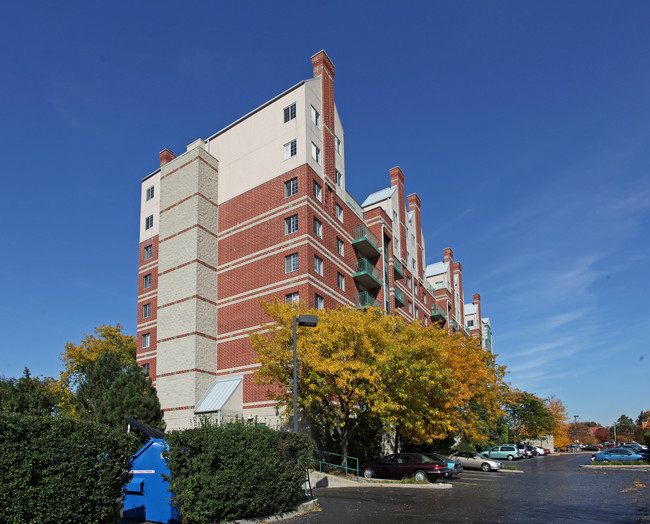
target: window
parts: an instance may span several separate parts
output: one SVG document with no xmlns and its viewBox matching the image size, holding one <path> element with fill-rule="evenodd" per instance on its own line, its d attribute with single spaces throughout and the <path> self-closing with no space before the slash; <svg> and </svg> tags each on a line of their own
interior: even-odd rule
<svg viewBox="0 0 650 524">
<path fill-rule="evenodd" d="M 411 313 L 412 313 L 412 304 L 409 300 L 408 302 L 408 312 Z"/>
<path fill-rule="evenodd" d="M 399 239 L 397 238 L 395 238 L 395 248 L 398 253 L 399 253 Z"/>
<path fill-rule="evenodd" d="M 335 149 L 337 153 L 341 153 L 341 141 L 336 135 L 335 137 Z"/>
<path fill-rule="evenodd" d="M 344 255 L 344 244 L 342 240 L 338 236 L 337 239 L 337 253 L 342 256 Z"/>
<path fill-rule="evenodd" d="M 144 260 L 148 260 L 152 258 L 152 245 L 149 245 L 144 247 Z"/>
<path fill-rule="evenodd" d="M 337 203 L 336 206 L 336 216 L 338 220 L 342 222 L 343 220 L 343 210 L 341 206 Z"/>
<path fill-rule="evenodd" d="M 407 286 L 410 290 L 411 284 L 411 278 L 407 276 Z"/>
<path fill-rule="evenodd" d="M 320 166 L 321 162 L 321 152 L 319 148 L 312 142 L 312 157 Z"/>
<path fill-rule="evenodd" d="M 467 327 L 473 327 L 474 323 L 474 321 L 472 320 L 468 320 L 467 323 Z"/>
<path fill-rule="evenodd" d="M 297 177 L 296 177 L 289 180 L 284 183 L 284 190 L 285 198 L 288 197 L 295 195 L 298 193 L 298 184 Z"/>
<path fill-rule="evenodd" d="M 285 295 L 285 303 L 297 305 L 299 302 L 299 292 L 296 292 Z"/>
<path fill-rule="evenodd" d="M 295 118 L 296 118 L 296 104 L 294 103 L 289 106 L 285 108 L 284 109 L 284 123 L 285 123 Z"/>
<path fill-rule="evenodd" d="M 146 333 L 142 335 L 142 348 L 149 348 L 150 346 L 150 334 L 148 333 Z"/>
<path fill-rule="evenodd" d="M 318 275 L 323 276 L 323 260 L 315 254 L 314 259 L 314 270 Z"/>
<path fill-rule="evenodd" d="M 150 364 L 146 363 L 142 365 L 142 371 L 145 376 L 148 377 L 150 373 Z"/>
<path fill-rule="evenodd" d="M 412 268 L 415 269 L 416 267 L 416 261 L 413 257 L 412 259 Z"/>
<path fill-rule="evenodd" d="M 344 275 L 338 272 L 337 273 L 337 285 L 340 290 L 344 290 L 345 288 L 345 282 Z"/>
<path fill-rule="evenodd" d="M 149 303 L 142 305 L 142 317 L 145 319 L 150 317 L 151 315 L 151 304 Z"/>
<path fill-rule="evenodd" d="M 286 160 L 294 156 L 296 156 L 297 152 L 297 142 L 296 140 L 292 140 L 292 141 L 284 145 L 284 160 Z"/>
<path fill-rule="evenodd" d="M 299 257 L 298 252 L 290 255 L 285 256 L 285 273 L 288 273 L 299 270 Z"/>
<path fill-rule="evenodd" d="M 393 223 L 396 224 L 397 224 L 397 212 L 395 211 L 393 211 Z"/>
<path fill-rule="evenodd" d="M 322 238 L 322 222 L 315 217 L 314 218 L 314 234 L 320 238 Z"/>
<path fill-rule="evenodd" d="M 316 199 L 320 201 L 322 201 L 322 189 L 320 185 L 315 181 L 313 183 L 313 193 Z"/>
<path fill-rule="evenodd" d="M 315 294 L 315 308 L 318 309 L 324 309 L 324 298 L 321 296 L 317 294 Z"/>
<path fill-rule="evenodd" d="M 291 234 L 297 232 L 298 230 L 298 216 L 297 214 L 289 217 L 285 219 L 285 235 Z"/>
<path fill-rule="evenodd" d="M 311 116 L 312 122 L 315 126 L 319 126 L 320 120 L 320 115 L 316 109 L 312 106 L 311 109 Z"/>
<path fill-rule="evenodd" d="M 416 296 L 417 294 L 417 283 L 414 279 L 413 286 L 413 292 Z"/>
<path fill-rule="evenodd" d="M 419 318 L 419 310 L 417 306 L 415 308 L 415 312 L 414 316 L 416 319 Z"/>
<path fill-rule="evenodd" d="M 143 288 L 146 289 L 151 288 L 152 284 L 152 275 L 150 274 L 146 274 L 148 275 L 144 275 L 143 280 Z"/>
<path fill-rule="evenodd" d="M 153 226 L 153 215 L 149 215 L 151 216 L 146 217 L 145 222 L 145 230 L 151 229 Z"/>
<path fill-rule="evenodd" d="M 342 187 L 342 175 L 337 169 L 336 171 L 336 184 L 340 187 Z"/>
<path fill-rule="evenodd" d="M 153 199 L 154 195 L 154 186 L 150 186 L 152 187 L 147 188 L 146 193 L 146 201 Z"/>
</svg>

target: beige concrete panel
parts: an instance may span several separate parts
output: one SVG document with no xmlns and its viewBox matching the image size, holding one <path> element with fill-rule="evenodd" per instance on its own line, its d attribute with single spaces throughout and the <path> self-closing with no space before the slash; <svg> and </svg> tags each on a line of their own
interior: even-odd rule
<svg viewBox="0 0 650 524">
<path fill-rule="evenodd" d="M 218 175 L 219 163 L 217 159 L 207 152 L 202 149 L 199 152 L 200 157 L 210 165 L 207 165 L 201 161 L 198 165 L 199 175 L 199 180 L 198 191 L 204 196 L 212 201 L 216 204 L 218 201 Z"/>
<path fill-rule="evenodd" d="M 210 154 L 219 159 L 219 176 L 218 199 L 219 204 L 266 182 L 306 162 L 305 127 L 306 114 L 301 109 L 305 104 L 305 88 L 304 84 L 256 112 L 229 129 L 211 139 L 208 147 Z M 297 155 L 285 161 L 283 155 L 283 145 L 294 139 L 297 139 Z M 297 112 L 296 118 L 284 124 L 283 117 L 283 109 L 295 101 Z"/>
<path fill-rule="evenodd" d="M 216 205 L 202 198 L 193 198 L 196 202 L 196 211 L 198 220 L 197 223 L 209 231 L 217 234 L 218 230 L 218 209 Z"/>
<path fill-rule="evenodd" d="M 159 340 L 163 340 L 168 338 L 191 333 L 198 330 L 197 323 L 197 299 L 191 299 L 159 309 L 158 312 L 158 325 L 157 332 Z M 158 353 L 160 359 L 161 351 L 159 346 Z"/>
<path fill-rule="evenodd" d="M 171 431 L 171 430 L 190 429 L 193 425 L 192 420 L 194 416 L 193 409 L 189 409 L 185 410 L 166 411 L 163 418 L 166 425 L 166 430 Z"/>
<path fill-rule="evenodd" d="M 156 173 L 141 183 L 141 201 L 140 224 L 140 230 L 139 241 L 142 242 L 153 237 L 159 233 L 160 190 L 160 173 Z M 153 227 L 145 231 L 145 221 L 148 216 L 153 216 Z M 150 187 L 154 187 L 154 196 L 151 200 L 146 200 L 147 191 Z"/>
<path fill-rule="evenodd" d="M 197 229 L 197 247 L 198 259 L 215 268 L 218 266 L 218 243 L 216 238 L 212 235 L 200 229 Z"/>
<path fill-rule="evenodd" d="M 179 235 L 168 238 L 159 244 L 159 273 L 163 273 L 171 269 L 196 259 L 197 257 L 197 247 L 199 235 L 199 228 L 194 228 Z"/>
<path fill-rule="evenodd" d="M 193 406 L 195 403 L 195 375 L 198 373 L 185 373 L 157 378 L 156 388 L 158 396 L 162 406 L 169 408 L 174 407 Z"/>
</svg>

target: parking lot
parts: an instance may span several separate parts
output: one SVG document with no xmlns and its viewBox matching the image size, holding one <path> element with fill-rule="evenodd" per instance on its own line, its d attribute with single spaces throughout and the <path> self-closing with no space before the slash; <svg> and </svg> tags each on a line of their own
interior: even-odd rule
<svg viewBox="0 0 650 524">
<path fill-rule="evenodd" d="M 591 453 L 573 453 L 521 460 L 510 463 L 524 473 L 501 472 L 464 471 L 459 478 L 443 481 L 452 485 L 452 489 L 432 489 L 416 487 L 355 487 L 314 489 L 314 495 L 319 498 L 320 510 L 290 518 L 291 523 L 417 522 L 650 522 L 650 474 L 647 470 L 599 468 L 580 468 L 581 464 L 590 464 Z"/>
</svg>

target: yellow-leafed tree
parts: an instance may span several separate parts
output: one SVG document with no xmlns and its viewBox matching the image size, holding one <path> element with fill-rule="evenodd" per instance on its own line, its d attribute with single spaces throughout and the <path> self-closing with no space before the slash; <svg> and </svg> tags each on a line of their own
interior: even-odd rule
<svg viewBox="0 0 650 524">
<path fill-rule="evenodd" d="M 299 376 L 298 385 L 298 405 L 316 431 L 333 437 L 338 443 L 341 454 L 346 455 L 352 432 L 371 419 L 380 419 L 385 428 L 398 428 L 401 435 L 416 443 L 426 443 L 460 430 L 471 433 L 479 413 L 498 413 L 503 370 L 494 368 L 492 358 L 471 340 L 453 337 L 438 329 L 407 322 L 402 317 L 383 314 L 377 309 L 358 310 L 342 307 L 337 309 L 312 311 L 320 317 L 316 328 L 299 328 L 298 343 Z M 293 365 L 292 338 L 292 317 L 307 311 L 276 301 L 262 304 L 272 321 L 266 332 L 250 335 L 261 366 L 256 372 L 257 380 L 269 387 L 270 397 L 286 405 L 290 415 L 292 404 L 291 384 Z M 483 388 L 490 391 L 479 391 L 474 388 Z M 477 372 L 475 367 L 487 368 Z"/>
</svg>

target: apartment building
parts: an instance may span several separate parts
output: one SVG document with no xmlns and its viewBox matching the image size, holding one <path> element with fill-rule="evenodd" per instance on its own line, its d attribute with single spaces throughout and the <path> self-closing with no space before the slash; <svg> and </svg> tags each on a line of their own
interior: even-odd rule
<svg viewBox="0 0 650 524">
<path fill-rule="evenodd" d="M 141 195 L 137 361 L 155 382 L 168 429 L 188 427 L 196 414 L 208 414 L 222 420 L 235 415 L 276 425 L 281 407 L 268 400 L 266 389 L 254 384 L 255 356 L 248 338 L 267 321 L 259 302 L 277 297 L 319 309 L 346 305 L 352 307 L 376 306 L 424 324 L 463 324 L 462 279 L 450 249 L 445 250 L 445 284 L 436 290 L 437 275 L 429 276 L 421 224 L 421 202 L 417 194 L 405 195 L 404 174 L 398 166 L 388 171 L 389 186 L 358 203 L 346 189 L 345 136 L 334 98 L 335 66 L 323 50 L 312 57 L 313 77 L 297 84 L 211 136 L 195 140 L 179 156 L 166 149 L 159 154 L 160 167 L 142 180 Z"/>
</svg>

